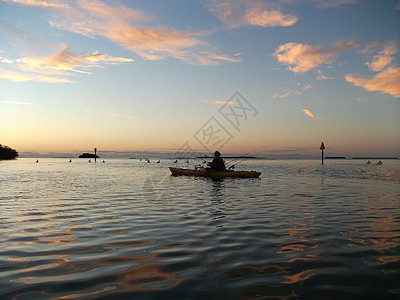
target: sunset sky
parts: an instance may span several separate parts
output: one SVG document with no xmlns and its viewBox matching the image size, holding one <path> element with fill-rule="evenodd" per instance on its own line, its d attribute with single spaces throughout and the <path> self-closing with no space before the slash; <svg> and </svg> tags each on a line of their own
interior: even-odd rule
<svg viewBox="0 0 400 300">
<path fill-rule="evenodd" d="M 172 0 L 165 1 L 32 0 L 0 0 L 0 144 L 7 145 L 21 152 L 90 152 L 95 147 L 104 151 L 178 151 L 247 153 L 264 147 L 263 154 L 319 154 L 319 144 L 324 140 L 327 155 L 340 156 L 355 155 L 400 156 L 400 2 L 393 0 Z"/>
</svg>

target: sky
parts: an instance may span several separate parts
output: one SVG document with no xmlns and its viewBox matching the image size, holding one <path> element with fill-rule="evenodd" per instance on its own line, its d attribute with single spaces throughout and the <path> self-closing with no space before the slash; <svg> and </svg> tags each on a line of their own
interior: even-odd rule
<svg viewBox="0 0 400 300">
<path fill-rule="evenodd" d="M 127 152 L 146 151 L 201 153 L 218 150 L 224 153 L 259 153 L 267 155 L 319 155 L 322 140 L 328 156 L 400 156 L 400 2 L 393 0 L 196 0 L 142 1 L 58 0 L 0 0 L 0 144 L 7 145 L 22 153 L 79 153 L 93 151 L 94 147 L 101 151 Z"/>
</svg>

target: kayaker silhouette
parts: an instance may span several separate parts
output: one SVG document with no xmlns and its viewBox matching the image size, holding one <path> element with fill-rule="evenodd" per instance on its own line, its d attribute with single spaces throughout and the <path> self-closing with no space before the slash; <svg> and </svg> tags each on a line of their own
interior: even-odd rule
<svg viewBox="0 0 400 300">
<path fill-rule="evenodd" d="M 214 158 L 212 162 L 208 162 L 207 165 L 210 167 L 205 170 L 207 171 L 214 171 L 220 172 L 225 170 L 225 165 L 224 161 L 221 156 L 221 154 L 219 151 L 215 151 L 214 156 Z"/>
</svg>

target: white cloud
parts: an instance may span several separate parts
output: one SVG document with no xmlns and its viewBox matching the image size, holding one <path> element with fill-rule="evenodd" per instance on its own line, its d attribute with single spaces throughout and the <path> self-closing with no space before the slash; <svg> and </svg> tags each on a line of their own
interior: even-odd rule
<svg viewBox="0 0 400 300">
<path fill-rule="evenodd" d="M 369 102 L 369 99 L 366 97 L 360 97 L 356 99 L 358 102 L 365 102 L 363 103 Z"/>
</svg>

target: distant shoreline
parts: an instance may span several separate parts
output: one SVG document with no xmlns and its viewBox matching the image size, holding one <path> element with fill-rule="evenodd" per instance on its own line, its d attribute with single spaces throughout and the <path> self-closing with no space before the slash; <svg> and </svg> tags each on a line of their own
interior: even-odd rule
<svg viewBox="0 0 400 300">
<path fill-rule="evenodd" d="M 122 159 L 126 158 L 135 159 L 145 158 L 160 159 L 195 159 L 193 158 L 202 159 L 212 159 L 214 156 L 209 153 L 197 153 L 197 155 L 191 155 L 183 153 L 161 152 L 130 152 L 121 151 L 123 152 L 113 151 L 102 151 L 97 153 L 97 154 L 103 158 L 118 158 Z M 271 153 L 259 155 L 243 155 L 232 153 L 228 153 L 222 156 L 225 159 L 239 159 L 250 160 L 252 159 L 283 160 L 316 159 L 321 159 L 320 153 L 314 154 L 289 154 Z M 53 152 L 46 153 L 30 152 L 19 152 L 18 158 L 78 158 L 83 152 L 61 152 L 57 153 Z M 392 155 L 393 156 L 373 155 L 360 156 L 352 155 L 330 155 L 329 154 L 324 157 L 327 160 L 399 160 L 400 156 Z M 93 153 L 84 152 L 94 156 L 87 158 L 95 158 Z"/>
<path fill-rule="evenodd" d="M 396 157 L 381 157 L 377 156 L 379 157 L 352 157 L 352 159 L 357 160 L 396 160 L 400 158 Z M 346 157 L 342 156 L 328 156 L 324 158 L 327 159 L 347 159 Z"/>
<path fill-rule="evenodd" d="M 364 159 L 369 159 L 378 160 L 376 159 L 382 160 L 386 160 L 390 159 L 391 160 L 396 159 L 400 159 L 397 157 L 353 157 L 353 159 L 361 159 L 366 160 Z"/>
<path fill-rule="evenodd" d="M 258 159 L 258 157 L 252 156 L 222 156 L 222 158 L 227 159 Z M 213 156 L 198 156 L 195 158 L 201 159 L 205 158 L 207 159 L 211 159 L 215 157 Z"/>
</svg>

